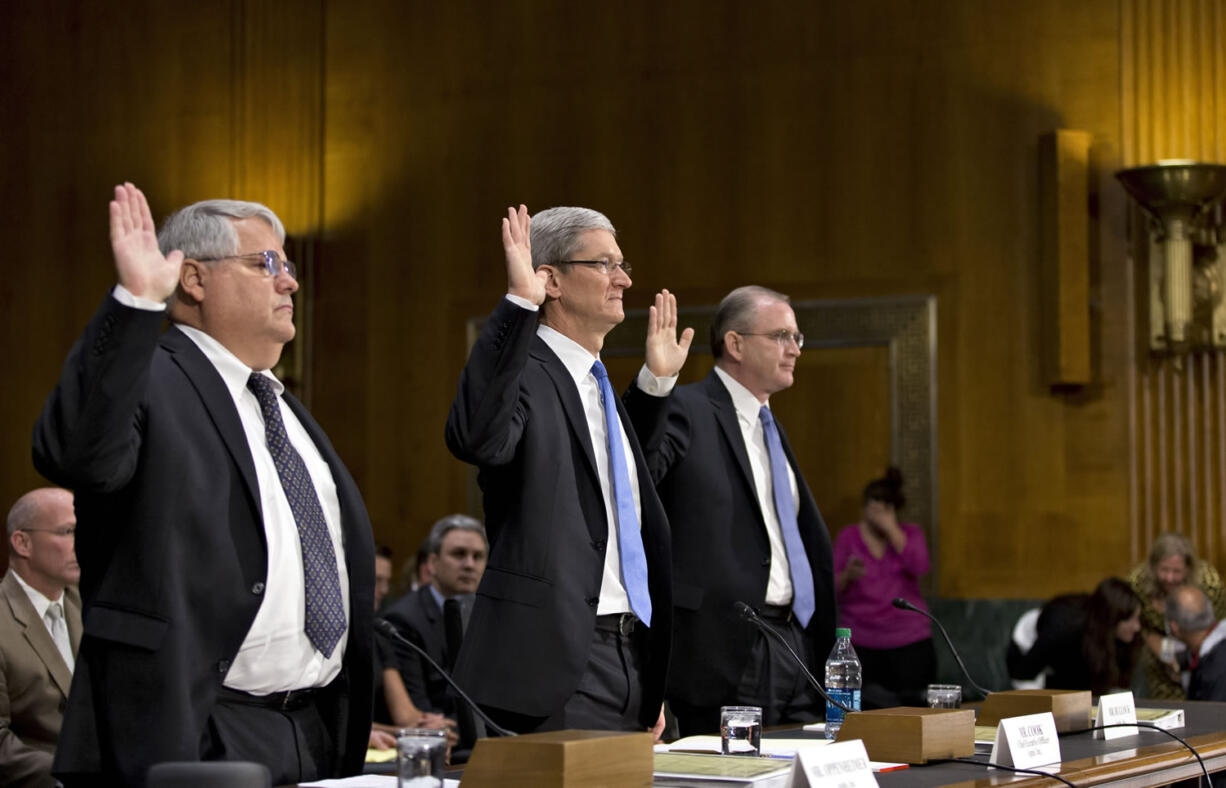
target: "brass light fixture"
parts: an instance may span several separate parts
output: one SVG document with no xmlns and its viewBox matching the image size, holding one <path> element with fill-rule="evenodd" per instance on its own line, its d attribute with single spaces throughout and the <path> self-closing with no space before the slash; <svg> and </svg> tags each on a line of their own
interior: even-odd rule
<svg viewBox="0 0 1226 788">
<path fill-rule="evenodd" d="M 1178 353 L 1226 347 L 1226 229 L 1223 225 L 1220 201 L 1226 194 L 1226 165 L 1182 160 L 1164 160 L 1153 164 L 1121 170 L 1114 173 L 1125 189 L 1149 215 L 1150 349 L 1157 352 Z"/>
</svg>

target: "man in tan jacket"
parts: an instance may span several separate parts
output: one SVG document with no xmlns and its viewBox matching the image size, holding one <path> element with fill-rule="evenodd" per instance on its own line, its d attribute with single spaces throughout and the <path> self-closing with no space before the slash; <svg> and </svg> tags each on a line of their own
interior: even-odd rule
<svg viewBox="0 0 1226 788">
<path fill-rule="evenodd" d="M 75 518 L 72 493 L 58 488 L 40 488 L 23 495 L 8 513 L 7 529 L 10 551 L 9 568 L 0 582 L 0 775 L 5 786 L 54 786 L 51 766 L 81 634 L 81 602 L 76 586 L 80 576 L 74 549 Z"/>
</svg>

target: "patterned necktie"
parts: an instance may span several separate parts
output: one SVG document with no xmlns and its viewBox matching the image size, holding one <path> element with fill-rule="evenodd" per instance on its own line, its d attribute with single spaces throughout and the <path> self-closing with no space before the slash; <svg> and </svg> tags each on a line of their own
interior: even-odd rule
<svg viewBox="0 0 1226 788">
<path fill-rule="evenodd" d="M 604 366 L 598 359 L 590 370 L 598 382 L 607 430 L 609 458 L 617 516 L 618 540 L 623 580 L 633 612 L 643 624 L 650 626 L 652 609 L 648 585 L 648 574 L 645 556 L 622 439 L 621 427 L 614 394 Z"/>
<path fill-rule="evenodd" d="M 799 533 L 796 513 L 787 470 L 788 466 L 776 425 L 769 408 L 763 405 L 758 412 L 770 458 L 773 495 L 776 511 L 781 528 L 793 589 L 793 611 L 802 626 L 807 626 L 815 610 L 815 605 L 812 573 L 804 546 Z"/>
<path fill-rule="evenodd" d="M 70 671 L 74 670 L 74 660 L 61 602 L 52 602 L 48 607 L 45 613 L 45 618 L 52 636 L 53 641 Z"/>
<path fill-rule="evenodd" d="M 303 460 L 290 442 L 282 420 L 277 396 L 269 379 L 258 373 L 251 373 L 247 387 L 255 394 L 264 417 L 267 445 L 297 526 L 303 561 L 305 599 L 305 633 L 312 644 L 326 657 L 330 657 L 346 628 L 346 616 L 343 606 L 335 552 L 315 487 Z"/>
</svg>

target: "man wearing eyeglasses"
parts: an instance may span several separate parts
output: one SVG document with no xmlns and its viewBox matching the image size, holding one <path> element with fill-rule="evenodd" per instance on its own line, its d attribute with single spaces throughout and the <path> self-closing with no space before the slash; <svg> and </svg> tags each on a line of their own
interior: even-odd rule
<svg viewBox="0 0 1226 788">
<path fill-rule="evenodd" d="M 54 785 L 51 769 L 81 633 L 81 601 L 75 586 L 81 574 L 74 553 L 75 518 L 72 493 L 58 488 L 41 488 L 22 495 L 8 513 L 9 569 L 0 582 L 0 776 L 0 784 L 38 787 Z"/>
<path fill-rule="evenodd" d="M 715 368 L 703 381 L 677 388 L 670 394 L 637 383 L 626 392 L 625 404 L 644 443 L 647 465 L 669 517 L 672 533 L 674 585 L 674 654 L 667 695 L 683 736 L 717 731 L 720 705 L 761 705 L 766 725 L 820 719 L 819 698 L 786 650 L 739 617 L 734 604 L 745 601 L 799 653 L 816 675 L 834 641 L 835 611 L 831 546 L 827 529 L 782 430 L 769 409 L 770 396 L 790 387 L 804 340 L 786 296 L 763 287 L 749 286 L 732 291 L 720 304 L 710 329 Z"/>
<path fill-rule="evenodd" d="M 363 763 L 371 720 L 372 678 L 373 545 L 369 521 L 357 487 L 319 426 L 270 372 L 295 332 L 292 312 L 297 270 L 284 256 L 284 227 L 264 205 L 218 199 L 194 204 L 172 214 L 156 237 L 149 207 L 141 191 L 124 183 L 110 204 L 111 241 L 118 281 L 72 350 L 34 431 L 34 463 L 45 476 L 76 491 L 84 634 L 54 771 L 66 784 L 143 784 L 148 767 L 163 761 L 242 760 L 266 764 L 276 785 L 356 773 Z"/>
<path fill-rule="evenodd" d="M 626 730 L 663 729 L 661 707 L 670 646 L 672 605 L 667 521 L 648 476 L 640 448 L 599 357 L 606 334 L 624 319 L 623 293 L 632 283 L 611 223 L 601 213 L 583 208 L 552 208 L 530 218 L 522 205 L 502 222 L 508 281 L 507 294 L 487 320 L 465 366 L 447 423 L 446 440 L 455 457 L 478 466 L 491 551 L 456 667 L 456 677 L 499 723 L 518 732 L 572 728 Z M 692 330 L 676 336 L 675 301 L 665 290 L 651 309 L 645 376 L 671 387 L 688 351 Z"/>
</svg>

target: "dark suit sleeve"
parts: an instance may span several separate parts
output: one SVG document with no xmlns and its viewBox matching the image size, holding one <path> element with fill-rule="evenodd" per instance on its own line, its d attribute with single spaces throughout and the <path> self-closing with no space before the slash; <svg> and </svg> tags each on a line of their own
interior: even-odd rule
<svg viewBox="0 0 1226 788">
<path fill-rule="evenodd" d="M 639 438 L 649 471 L 655 483 L 659 484 L 671 468 L 686 456 L 690 445 L 691 419 L 684 409 L 677 406 L 674 396 L 659 397 L 645 393 L 633 382 L 623 396 L 623 402 L 636 434 Z"/>
<path fill-rule="evenodd" d="M 1191 690 L 1191 698 L 1198 701 L 1226 701 L 1226 645 L 1219 644 L 1203 657 L 1194 672 Z"/>
<path fill-rule="evenodd" d="M 504 298 L 485 322 L 460 377 L 457 394 L 446 422 L 445 438 L 448 449 L 460 460 L 477 465 L 505 465 L 514 457 L 527 418 L 526 409 L 520 401 L 520 377 L 525 367 L 537 323 L 537 313 L 520 307 Z"/>
<path fill-rule="evenodd" d="M 70 489 L 109 492 L 120 489 L 133 477 L 142 441 L 141 405 L 148 379 L 150 364 L 165 317 L 164 313 L 125 307 L 108 294 L 64 363 L 59 382 L 46 403 L 33 432 L 33 456 L 36 469 L 53 482 Z"/>
</svg>

